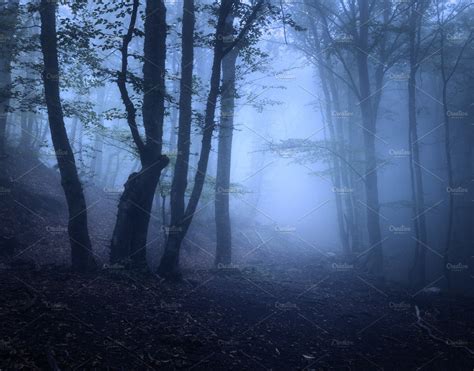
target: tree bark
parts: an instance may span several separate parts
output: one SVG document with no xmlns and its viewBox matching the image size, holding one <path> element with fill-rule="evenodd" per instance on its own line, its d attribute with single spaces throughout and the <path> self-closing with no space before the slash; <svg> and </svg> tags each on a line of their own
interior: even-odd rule
<svg viewBox="0 0 474 371">
<path fill-rule="evenodd" d="M 360 94 L 360 98 L 359 102 L 361 110 L 362 117 L 365 158 L 365 187 L 367 224 L 369 240 L 369 245 L 367 267 L 370 273 L 379 278 L 383 278 L 383 256 L 382 241 L 380 225 L 380 210 L 378 190 L 378 179 L 376 157 L 375 139 L 376 131 L 376 108 L 375 99 L 371 93 L 368 60 L 369 50 L 368 39 L 370 10 L 368 0 L 359 0 L 360 22 L 360 26 L 358 38 L 358 47 L 357 60 Z"/>
<path fill-rule="evenodd" d="M 158 271 L 161 276 L 172 278 L 180 278 L 179 265 L 179 256 L 181 243 L 190 225 L 197 207 L 202 191 L 204 185 L 211 146 L 212 138 L 215 126 L 214 118 L 220 86 L 221 68 L 221 64 L 224 53 L 224 44 L 223 37 L 226 19 L 231 10 L 233 0 L 223 0 L 220 7 L 218 22 L 216 27 L 214 53 L 209 93 L 206 106 L 205 122 L 203 132 L 201 148 L 194 184 L 191 196 L 186 209 L 180 220 L 172 224 L 172 228 L 168 234 L 168 240 L 160 264 Z"/>
<path fill-rule="evenodd" d="M 0 4 L 0 33 L 1 37 L 0 42 L 0 158 L 6 155 L 6 130 L 11 90 L 11 64 L 13 57 L 13 52 L 14 48 L 13 41 L 17 19 L 19 2 L 18 0 L 8 0 Z"/>
<path fill-rule="evenodd" d="M 41 24 L 41 32 L 40 39 L 44 62 L 43 81 L 51 135 L 61 177 L 61 183 L 66 197 L 69 214 L 68 231 L 70 240 L 72 268 L 79 271 L 84 271 L 94 267 L 95 263 L 93 258 L 87 223 L 87 212 L 86 203 L 81 183 L 78 175 L 73 152 L 69 142 L 65 127 L 59 87 L 59 72 L 56 27 L 56 3 L 48 0 L 41 0 L 40 8 Z"/>
<path fill-rule="evenodd" d="M 181 235 L 180 230 L 185 211 L 185 195 L 187 184 L 191 140 L 190 142 L 191 133 L 193 81 L 194 49 L 194 37 L 195 15 L 194 0 L 185 0 L 183 4 L 182 51 L 179 109 L 177 155 L 171 188 L 170 203 L 171 218 L 165 247 L 165 251 L 174 251 L 178 248 L 181 241 Z M 169 267 L 167 261 L 162 259 L 158 271 L 161 274 L 166 274 Z"/>
<path fill-rule="evenodd" d="M 329 130 L 329 145 L 333 154 L 337 153 L 341 156 L 343 155 L 340 150 L 341 146 L 337 144 L 336 132 L 334 127 L 333 116 L 333 101 L 339 110 L 339 98 L 333 86 L 329 90 L 329 77 L 331 71 L 327 72 L 321 63 L 322 53 L 318 32 L 316 25 L 312 25 L 312 29 L 315 40 L 315 48 L 317 57 L 319 75 L 325 100 L 325 112 L 326 120 Z M 332 181 L 335 189 L 333 190 L 336 204 L 336 210 L 338 225 L 339 235 L 343 253 L 347 256 L 350 251 L 349 240 L 349 236 L 345 221 L 341 194 L 342 182 L 341 178 L 342 166 L 340 159 L 334 155 L 332 157 L 333 168 L 332 175 Z M 324 52 L 326 65 L 331 63 L 330 56 Z"/>
<path fill-rule="evenodd" d="M 243 39 L 246 35 L 250 27 L 255 21 L 259 15 L 264 5 L 264 1 L 260 0 L 253 6 L 253 10 L 246 23 L 235 40 L 228 42 L 224 36 L 226 20 L 232 10 L 235 0 L 222 0 L 220 5 L 215 37 L 214 52 L 209 92 L 207 100 L 200 154 L 191 195 L 183 217 L 178 224 L 178 228 L 175 233 L 170 233 L 171 239 L 170 244 L 167 244 L 159 266 L 159 274 L 166 277 L 173 278 L 180 278 L 179 265 L 179 255 L 181 243 L 187 232 L 191 224 L 201 196 L 205 181 L 211 149 L 213 135 L 215 127 L 215 112 L 220 88 L 221 68 L 222 59 L 236 47 Z"/>
<path fill-rule="evenodd" d="M 156 188 L 162 171 L 169 161 L 167 157 L 162 154 L 162 145 L 163 125 L 165 110 L 165 73 L 167 28 L 166 21 L 166 8 L 162 0 L 146 0 L 145 25 L 144 60 L 143 68 L 144 88 L 142 114 L 146 140 L 142 140 L 138 131 L 136 120 L 136 110 L 128 94 L 126 82 L 128 63 L 128 46 L 133 35 L 138 9 L 138 1 L 134 0 L 130 25 L 128 31 L 123 40 L 122 51 L 122 68 L 118 76 L 118 85 L 127 113 L 127 121 L 140 156 L 141 170 L 130 175 L 124 187 L 125 189 L 119 201 L 117 218 L 112 238 L 110 258 L 112 263 L 122 263 L 132 268 L 147 269 L 146 253 L 148 229 Z"/>
<path fill-rule="evenodd" d="M 409 62 L 410 70 L 408 84 L 408 115 L 409 129 L 410 167 L 413 211 L 414 215 L 415 243 L 415 256 L 412 274 L 413 285 L 416 287 L 424 287 L 426 279 L 426 252 L 427 238 L 426 221 L 424 213 L 424 195 L 423 182 L 420 164 L 420 152 L 417 129 L 416 96 L 416 76 L 418 68 L 418 57 L 420 45 L 419 41 L 421 14 L 422 9 L 417 2 L 411 5 L 416 9 L 410 9 L 409 22 Z"/>
<path fill-rule="evenodd" d="M 235 48 L 222 59 L 222 73 L 221 116 L 219 129 L 216 178 L 215 201 L 216 245 L 215 265 L 230 265 L 232 256 L 232 236 L 229 206 L 231 159 L 232 151 L 232 144 L 234 121 L 235 100 L 236 86 L 236 64 L 239 52 L 238 48 Z M 225 36 L 232 36 L 234 32 L 233 22 L 234 20 L 234 15 L 228 15 L 226 22 Z"/>
</svg>

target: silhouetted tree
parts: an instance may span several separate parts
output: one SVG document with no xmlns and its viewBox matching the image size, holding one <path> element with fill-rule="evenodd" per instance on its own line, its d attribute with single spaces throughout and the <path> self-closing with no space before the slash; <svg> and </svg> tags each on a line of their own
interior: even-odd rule
<svg viewBox="0 0 474 371">
<path fill-rule="evenodd" d="M 41 34 L 40 39 L 44 65 L 43 78 L 46 103 L 52 140 L 61 177 L 61 182 L 66 198 L 69 213 L 68 230 L 71 248 L 71 258 L 73 270 L 84 271 L 92 268 L 96 265 L 92 255 L 91 243 L 88 232 L 86 203 L 81 183 L 78 175 L 74 157 L 65 128 L 59 88 L 60 75 L 58 59 L 56 24 L 56 3 L 48 0 L 41 0 L 40 6 L 41 26 Z"/>
</svg>

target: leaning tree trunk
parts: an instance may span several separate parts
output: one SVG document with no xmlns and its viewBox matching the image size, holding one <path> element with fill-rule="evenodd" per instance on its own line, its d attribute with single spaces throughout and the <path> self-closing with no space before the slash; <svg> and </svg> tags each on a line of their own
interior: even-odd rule
<svg viewBox="0 0 474 371">
<path fill-rule="evenodd" d="M 73 270 L 84 271 L 93 267 L 95 263 L 92 255 L 91 244 L 88 232 L 86 203 L 81 183 L 79 179 L 73 153 L 68 138 L 64 123 L 63 113 L 60 99 L 59 80 L 59 72 L 56 27 L 56 3 L 48 0 L 41 0 L 40 10 L 41 22 L 41 47 L 44 59 L 44 67 L 43 76 L 45 95 L 52 141 L 56 155 L 62 183 L 67 202 L 69 214 L 68 230 L 71 247 L 71 257 Z"/>
<path fill-rule="evenodd" d="M 216 178 L 215 201 L 216 245 L 215 265 L 230 265 L 232 254 L 232 236 L 229 206 L 230 171 L 231 167 L 232 144 L 234 121 L 235 100 L 236 86 L 236 66 L 239 50 L 236 48 L 223 58 L 222 63 L 222 73 L 221 116 L 219 129 Z M 234 31 L 233 22 L 235 17 L 229 16 L 226 21 L 226 26 L 225 35 L 232 35 Z"/>
</svg>

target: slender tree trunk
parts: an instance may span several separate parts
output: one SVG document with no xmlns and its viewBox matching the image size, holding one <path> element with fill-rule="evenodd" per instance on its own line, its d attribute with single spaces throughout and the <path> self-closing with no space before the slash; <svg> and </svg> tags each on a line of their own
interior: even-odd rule
<svg viewBox="0 0 474 371">
<path fill-rule="evenodd" d="M 13 57 L 12 52 L 14 48 L 13 41 L 17 19 L 19 2 L 18 0 L 9 0 L 0 4 L 0 33 L 3 37 L 0 41 L 0 158 L 6 156 L 6 150 L 5 146 L 6 138 L 6 130 L 8 114 L 8 110 L 11 92 L 11 64 Z"/>
<path fill-rule="evenodd" d="M 94 141 L 93 156 L 90 165 L 90 176 L 94 183 L 94 184 L 98 184 L 100 176 L 102 172 L 103 160 L 103 139 L 99 129 L 95 129 L 97 130 L 94 137 Z M 107 92 L 105 89 L 97 92 L 97 106 L 100 119 L 100 126 L 103 126 L 103 112 L 105 107 Z"/>
<path fill-rule="evenodd" d="M 185 194 L 187 186 L 188 169 L 189 167 L 191 126 L 192 114 L 192 88 L 194 57 L 194 35 L 195 17 L 194 0 L 184 0 L 183 6 L 182 51 L 179 108 L 177 155 L 171 189 L 170 202 L 171 219 L 165 249 L 165 254 L 162 259 L 158 270 L 159 274 L 166 275 L 173 272 L 176 268 L 173 263 L 169 263 L 167 258 L 165 257 L 167 253 L 177 257 L 179 246 L 184 235 L 181 232 L 185 209 Z"/>
<path fill-rule="evenodd" d="M 232 250 L 232 239 L 231 222 L 229 208 L 229 196 L 233 132 L 234 122 L 235 96 L 236 90 L 236 64 L 239 52 L 237 47 L 224 57 L 222 61 L 222 75 L 221 116 L 218 141 L 217 166 L 215 197 L 216 246 L 215 266 L 231 264 Z M 226 21 L 226 26 L 225 35 L 232 35 L 234 31 L 233 22 L 235 17 L 229 16 Z"/>
<path fill-rule="evenodd" d="M 450 119 L 448 112 L 447 84 L 444 80 L 442 91 L 443 113 L 444 117 L 445 137 L 445 150 L 447 170 L 448 184 L 447 188 L 454 188 L 454 182 L 452 160 L 451 138 Z M 444 268 L 445 275 L 448 281 L 448 289 L 451 289 L 451 275 L 448 267 L 450 256 L 454 215 L 454 197 L 453 192 L 448 192 L 448 214 L 446 228 L 446 234 L 444 258 L 445 267 Z"/>
<path fill-rule="evenodd" d="M 221 2 L 215 36 L 214 53 L 209 92 L 206 107 L 200 154 L 192 192 L 182 220 L 178 224 L 179 229 L 174 233 L 170 233 L 168 239 L 170 240 L 166 247 L 160 263 L 159 274 L 168 277 L 179 277 L 179 257 L 180 245 L 190 226 L 197 208 L 205 182 L 215 125 L 215 112 L 220 88 L 221 68 L 222 59 L 227 53 L 232 52 L 233 48 L 238 47 L 239 42 L 245 37 L 249 27 L 255 22 L 264 5 L 264 1 L 260 0 L 254 5 L 253 10 L 246 23 L 236 40 L 228 44 L 223 36 L 225 31 L 226 18 L 230 15 L 235 0 L 222 0 Z"/>
<path fill-rule="evenodd" d="M 77 116 L 74 116 L 72 120 L 71 137 L 71 145 L 74 151 L 78 150 L 77 149 L 76 141 L 77 137 L 78 125 L 79 120 Z"/>
<path fill-rule="evenodd" d="M 339 162 L 340 179 L 345 207 L 343 215 L 346 227 L 347 250 L 348 254 L 358 250 L 360 242 L 359 231 L 357 230 L 355 218 L 355 205 L 353 187 L 350 175 L 353 170 L 348 166 L 350 162 L 346 147 L 346 143 L 343 125 L 341 121 L 345 119 L 341 117 L 334 124 L 336 145 L 337 151 L 344 160 Z M 341 101 L 339 91 L 332 71 L 328 71 L 328 80 L 331 93 L 334 103 L 334 107 L 337 112 L 341 112 Z"/>
<path fill-rule="evenodd" d="M 101 182 L 103 186 L 107 187 L 107 184 L 108 180 L 110 174 L 111 176 L 112 168 L 112 164 L 114 156 L 114 154 L 111 154 L 107 157 L 106 162 L 105 169 Z"/>
<path fill-rule="evenodd" d="M 449 72 L 446 63 L 445 36 L 444 24 L 440 24 L 440 55 L 442 82 L 442 98 L 445 133 L 445 150 L 448 182 L 446 191 L 448 192 L 448 212 L 446 234 L 444 257 L 444 270 L 445 276 L 448 282 L 448 290 L 451 290 L 452 282 L 451 272 L 449 268 L 449 263 L 453 234 L 454 212 L 454 194 L 449 190 L 455 188 L 454 179 L 454 173 L 452 157 L 451 136 L 451 126 L 448 103 L 448 86 L 449 82 L 457 70 L 460 61 L 467 47 L 471 42 L 472 31 L 467 41 L 466 41 L 462 47 L 451 70 Z"/>
<path fill-rule="evenodd" d="M 206 107 L 205 120 L 202 139 L 201 151 L 195 176 L 194 185 L 188 205 L 181 219 L 176 223 L 172 223 L 164 253 L 162 257 L 158 271 L 160 275 L 171 278 L 176 277 L 180 277 L 179 266 L 179 256 L 181 243 L 190 225 L 197 207 L 202 191 L 204 185 L 214 129 L 215 125 L 214 118 L 220 86 L 221 68 L 221 64 L 224 50 L 224 43 L 222 35 L 224 34 L 225 20 L 230 13 L 233 0 L 223 0 L 220 7 L 218 23 L 216 28 L 214 52 L 210 86 Z M 175 178 L 178 173 L 175 169 Z"/>
<path fill-rule="evenodd" d="M 103 144 L 101 136 L 99 133 L 95 134 L 94 142 L 93 155 L 92 159 L 90 163 L 90 170 L 91 174 L 90 175 L 94 182 L 95 183 L 97 183 L 99 177 L 102 171 L 102 154 Z"/>
<path fill-rule="evenodd" d="M 72 266 L 74 270 L 84 271 L 96 265 L 92 256 L 91 244 L 88 232 L 86 203 L 81 183 L 79 179 L 73 153 L 67 135 L 65 127 L 60 97 L 59 82 L 59 72 L 56 27 L 56 3 L 48 0 L 41 0 L 40 8 L 41 22 L 41 45 L 44 61 L 43 79 L 44 83 L 45 95 L 52 141 L 55 150 L 61 177 L 61 181 L 67 201 L 69 213 L 68 231 L 70 239 Z"/>
<path fill-rule="evenodd" d="M 110 181 L 108 183 L 112 189 L 114 189 L 116 185 L 117 179 L 119 172 L 121 163 L 120 160 L 120 153 L 118 150 L 115 156 L 115 167 L 111 175 Z"/>
<path fill-rule="evenodd" d="M 410 167 L 413 210 L 414 215 L 415 243 L 415 259 L 412 274 L 413 284 L 417 287 L 423 287 L 426 280 L 426 252 L 427 238 L 426 221 L 424 213 L 424 195 L 423 182 L 420 164 L 420 151 L 419 147 L 417 123 L 416 105 L 416 75 L 418 68 L 419 39 L 420 17 L 421 15 L 419 9 L 411 9 L 409 21 L 410 25 L 409 34 L 409 55 L 410 71 L 408 85 L 408 115 L 409 129 Z M 417 8 L 418 4 L 411 4 Z"/>
<path fill-rule="evenodd" d="M 376 109 L 375 100 L 371 93 L 368 61 L 369 49 L 368 43 L 369 21 L 369 5 L 368 0 L 359 0 L 359 7 L 361 16 L 360 23 L 361 23 L 359 35 L 359 50 L 357 54 L 357 61 L 360 90 L 360 105 L 364 131 L 363 136 L 364 140 L 365 160 L 365 187 L 367 224 L 369 240 L 367 267 L 370 273 L 379 278 L 383 278 L 383 257 L 382 240 L 380 224 L 380 210 L 378 190 L 378 179 L 376 157 L 375 139 L 376 133 Z"/>
<path fill-rule="evenodd" d="M 20 114 L 20 126 L 21 130 L 20 135 L 19 149 L 27 149 L 27 148 L 29 144 L 30 133 L 28 133 L 28 124 L 30 112 L 24 111 L 23 110 Z"/>
<path fill-rule="evenodd" d="M 335 155 L 336 153 L 340 156 L 344 155 L 340 151 L 341 147 L 337 142 L 336 133 L 333 120 L 333 103 L 339 111 L 339 98 L 334 88 L 329 89 L 330 84 L 329 77 L 332 71 L 327 72 L 321 63 L 322 53 L 316 25 L 313 25 L 313 33 L 316 41 L 315 46 L 317 55 L 319 76 L 321 81 L 323 93 L 325 98 L 325 111 L 326 121 L 328 125 L 330 138 L 329 143 L 332 152 L 333 174 L 332 178 L 334 187 L 333 192 L 335 197 L 337 218 L 340 240 L 343 252 L 346 256 L 350 253 L 349 238 L 344 216 L 344 212 L 341 193 L 342 185 L 341 175 L 342 169 L 341 159 Z M 330 56 L 325 53 L 325 64 L 331 64 Z"/>
<path fill-rule="evenodd" d="M 361 220 L 364 220 L 360 215 L 360 209 L 356 204 L 356 198 L 360 198 L 361 194 L 362 183 L 355 179 L 356 175 L 353 170 L 346 166 L 345 174 L 346 178 L 345 182 L 349 190 L 349 194 L 346 201 L 347 207 L 351 215 L 349 221 L 351 228 L 351 242 L 352 252 L 360 252 L 361 245 L 363 241 Z M 356 126 L 353 122 L 348 122 L 347 129 L 347 140 L 348 150 L 346 154 L 348 163 L 357 168 L 357 163 L 361 160 L 357 157 L 356 150 L 358 146 L 359 139 L 356 132 Z M 354 96 L 348 88 L 346 104 L 348 112 L 353 109 Z"/>
</svg>

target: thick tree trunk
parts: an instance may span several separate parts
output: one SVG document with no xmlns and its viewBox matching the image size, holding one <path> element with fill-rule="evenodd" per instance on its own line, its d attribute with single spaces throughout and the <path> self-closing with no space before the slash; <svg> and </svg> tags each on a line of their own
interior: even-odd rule
<svg viewBox="0 0 474 371">
<path fill-rule="evenodd" d="M 46 0 L 42 0 L 40 5 L 41 25 L 41 46 L 44 59 L 44 67 L 43 76 L 45 95 L 52 141 L 55 150 L 61 177 L 61 181 L 67 201 L 69 215 L 68 230 L 70 239 L 72 266 L 74 270 L 85 271 L 95 265 L 92 255 L 91 244 L 88 232 L 86 204 L 81 183 L 78 176 L 74 157 L 66 132 L 60 98 L 59 81 L 59 72 L 56 29 L 56 3 Z"/>
<path fill-rule="evenodd" d="M 216 248 L 215 265 L 230 265 L 232 254 L 232 239 L 231 224 L 229 208 L 229 194 L 233 130 L 234 124 L 236 64 L 238 53 L 238 49 L 234 49 L 222 59 L 222 76 L 221 117 L 219 129 L 216 179 L 215 202 L 216 244 Z M 227 23 L 226 35 L 233 35 L 233 16 L 228 16 Z"/>
<path fill-rule="evenodd" d="M 122 264 L 130 268 L 140 269 L 146 267 L 146 253 L 148 228 L 154 195 L 159 179 L 162 168 L 160 162 L 149 166 L 145 166 L 140 172 L 131 174 L 124 186 L 125 188 L 119 202 L 117 217 L 111 244 L 112 247 L 110 257 L 111 263 L 117 263 Z"/>
<path fill-rule="evenodd" d="M 117 217 L 111 243 L 110 259 L 112 263 L 121 263 L 137 269 L 145 269 L 147 265 L 146 257 L 147 237 L 150 217 L 156 189 L 162 171 L 167 165 L 169 161 L 167 157 L 162 154 L 162 140 L 165 105 L 165 73 L 167 28 L 166 21 L 166 8 L 162 0 L 146 0 L 144 58 L 143 70 L 144 80 L 144 91 L 142 113 L 146 139 L 145 143 L 141 138 L 136 123 L 136 111 L 127 91 L 126 82 L 128 63 L 128 46 L 133 36 L 138 9 L 138 1 L 134 0 L 129 29 L 123 40 L 122 51 L 122 68 L 119 74 L 117 83 L 127 112 L 127 120 L 135 143 L 140 154 L 141 168 L 139 172 L 131 174 L 125 185 L 125 189 L 119 201 Z"/>
</svg>

